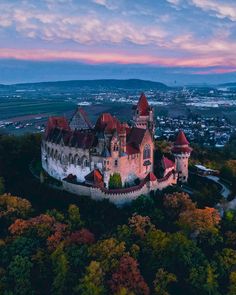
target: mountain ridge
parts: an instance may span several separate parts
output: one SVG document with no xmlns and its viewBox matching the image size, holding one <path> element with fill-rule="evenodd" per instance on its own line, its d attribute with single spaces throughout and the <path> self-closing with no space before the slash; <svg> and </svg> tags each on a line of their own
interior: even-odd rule
<svg viewBox="0 0 236 295">
<path fill-rule="evenodd" d="M 85 87 L 94 88 L 108 88 L 112 89 L 112 88 L 135 89 L 135 88 L 140 89 L 146 89 L 150 88 L 164 90 L 170 88 L 166 84 L 159 82 L 152 81 L 139 79 L 96 79 L 92 80 L 77 80 L 59 81 L 37 82 L 12 84 L 8 85 L 0 84 L 0 88 L 17 88 L 19 89 L 25 87 L 30 89 L 38 87 L 43 88 L 58 88 L 62 87 L 67 88 L 67 87 L 74 88 L 87 88 Z"/>
</svg>

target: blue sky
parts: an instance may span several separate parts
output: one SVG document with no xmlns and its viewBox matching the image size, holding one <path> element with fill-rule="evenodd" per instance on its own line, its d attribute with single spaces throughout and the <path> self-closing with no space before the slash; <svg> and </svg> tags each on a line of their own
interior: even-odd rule
<svg viewBox="0 0 236 295">
<path fill-rule="evenodd" d="M 0 83 L 7 83 L 75 79 L 116 78 L 138 78 L 156 80 L 172 85 L 176 80 L 178 84 L 199 83 L 219 83 L 229 81 L 236 81 L 236 0 L 83 0 L 10 0 L 0 0 Z"/>
</svg>

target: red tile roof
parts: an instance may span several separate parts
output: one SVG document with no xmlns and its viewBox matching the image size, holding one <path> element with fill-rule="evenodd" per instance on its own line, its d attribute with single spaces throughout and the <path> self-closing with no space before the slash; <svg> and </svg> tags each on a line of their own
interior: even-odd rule
<svg viewBox="0 0 236 295">
<path fill-rule="evenodd" d="M 62 140 L 65 145 L 66 145 L 79 148 L 87 149 L 92 147 L 96 145 L 97 141 L 97 139 L 93 131 L 87 130 L 75 130 L 75 131 L 60 129 L 56 127 L 50 130 L 46 137 L 46 139 L 54 143 L 59 144 Z"/>
<path fill-rule="evenodd" d="M 172 168 L 175 166 L 175 163 L 169 159 L 163 156 L 161 161 L 162 163 L 162 165 L 163 169 L 167 169 Z"/>
<path fill-rule="evenodd" d="M 149 110 L 150 108 L 146 97 L 144 93 L 142 93 L 139 99 L 137 106 L 137 108 L 142 116 L 147 116 L 149 114 Z"/>
<path fill-rule="evenodd" d="M 137 154 L 139 153 L 139 149 L 134 146 L 131 144 L 127 144 L 126 147 L 126 152 L 128 155 Z"/>
<path fill-rule="evenodd" d="M 175 145 L 189 145 L 189 143 L 183 131 L 181 130 L 180 130 L 177 136 L 175 143 Z"/>
<path fill-rule="evenodd" d="M 138 147 L 142 142 L 146 132 L 146 130 L 141 128 L 133 127 L 132 130 L 131 128 L 127 137 L 127 142 L 128 144 L 132 144 Z"/>
<path fill-rule="evenodd" d="M 187 153 L 191 153 L 192 149 L 189 147 L 189 143 L 183 131 L 181 130 L 180 130 L 174 143 L 174 145 L 172 149 L 172 153 L 176 154 Z"/>
<path fill-rule="evenodd" d="M 69 124 L 66 118 L 64 117 L 49 117 L 48 120 L 46 127 L 46 135 L 51 131 L 49 130 L 53 130 L 52 129 L 57 127 L 58 128 L 66 130 L 70 130 Z"/>
<path fill-rule="evenodd" d="M 101 185 L 103 182 L 103 177 L 99 170 L 98 169 L 94 169 L 94 170 L 90 172 L 86 177 L 85 175 L 85 180 L 92 183 L 96 185 Z"/>
<path fill-rule="evenodd" d="M 98 131 L 104 131 L 109 133 L 115 130 L 119 133 L 122 127 L 121 123 L 119 121 L 116 117 L 114 117 L 109 113 L 103 113 L 98 119 L 95 126 L 95 130 Z"/>
</svg>

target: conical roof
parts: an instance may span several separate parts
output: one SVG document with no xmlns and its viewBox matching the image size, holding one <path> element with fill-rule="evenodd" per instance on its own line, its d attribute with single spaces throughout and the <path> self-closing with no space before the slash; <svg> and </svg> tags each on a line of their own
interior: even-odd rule
<svg viewBox="0 0 236 295">
<path fill-rule="evenodd" d="M 183 131 L 181 130 L 180 130 L 175 141 L 175 145 L 181 146 L 182 145 L 189 145 L 189 143 Z"/>
<path fill-rule="evenodd" d="M 183 131 L 181 130 L 180 130 L 174 143 L 174 145 L 172 149 L 172 153 L 177 154 L 187 153 L 191 153 L 192 149 L 189 147 L 189 143 Z"/>
<path fill-rule="evenodd" d="M 145 116 L 148 115 L 149 111 L 149 105 L 146 97 L 144 93 L 142 93 L 140 97 L 137 105 L 137 109 L 139 110 L 140 114 L 141 115 Z"/>
</svg>

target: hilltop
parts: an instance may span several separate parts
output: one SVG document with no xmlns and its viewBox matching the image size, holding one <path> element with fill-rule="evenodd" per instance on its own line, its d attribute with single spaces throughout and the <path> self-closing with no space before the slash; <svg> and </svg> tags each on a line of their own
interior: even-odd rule
<svg viewBox="0 0 236 295">
<path fill-rule="evenodd" d="M 93 89 L 140 89 L 144 90 L 148 89 L 163 90 L 167 90 L 168 86 L 160 82 L 148 81 L 149 80 L 131 79 L 122 80 L 110 79 L 102 79 L 100 80 L 78 80 L 64 81 L 46 82 L 28 83 L 24 83 L 8 85 L 4 85 L 0 84 L 0 89 L 7 89 L 12 90 L 16 89 L 19 90 L 24 89 L 29 90 L 33 89 L 42 90 L 48 90 L 68 89 L 66 88 L 73 89 L 84 89 L 88 88 Z"/>
</svg>

